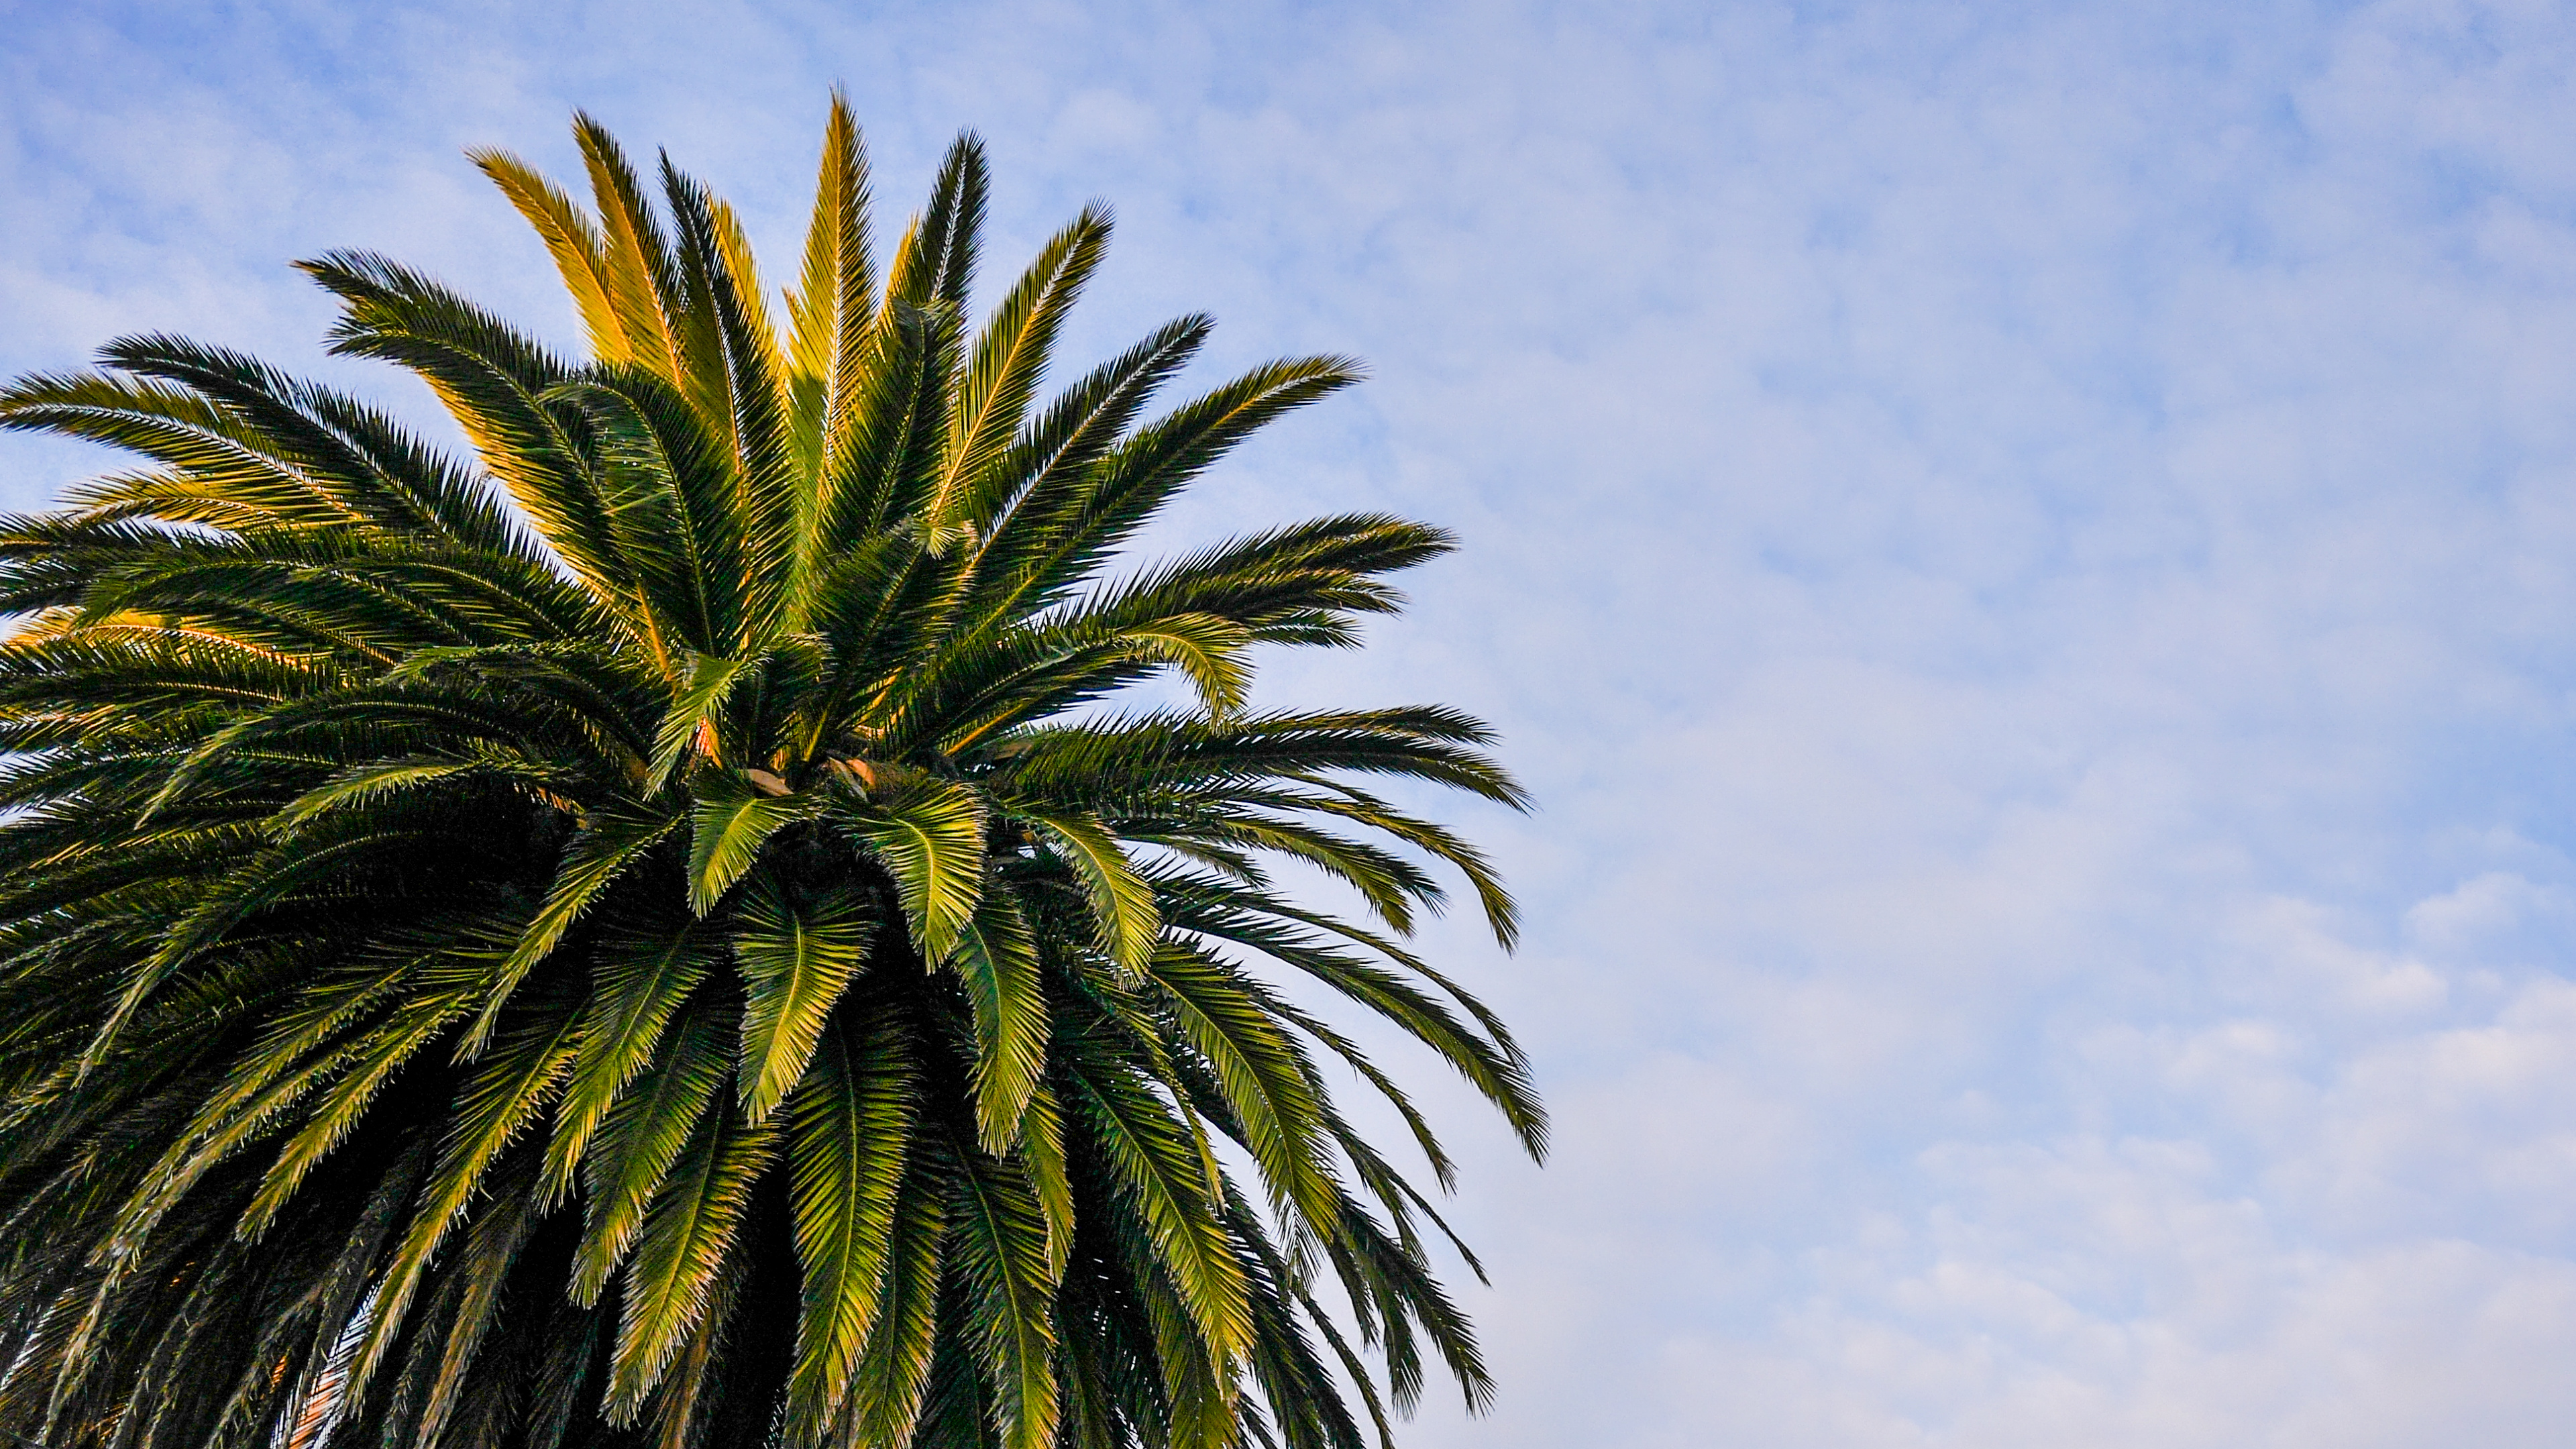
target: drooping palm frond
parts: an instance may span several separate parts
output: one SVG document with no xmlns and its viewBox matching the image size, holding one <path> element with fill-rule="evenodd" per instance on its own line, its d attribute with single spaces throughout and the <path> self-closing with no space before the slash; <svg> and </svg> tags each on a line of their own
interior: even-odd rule
<svg viewBox="0 0 2576 1449">
<path fill-rule="evenodd" d="M 1182 318 L 1042 402 L 1052 346 L 1111 229 L 1095 207 L 1057 234 L 980 324 L 967 311 L 988 182 L 980 143 L 951 148 L 926 209 L 878 267 L 859 132 L 835 98 L 804 261 L 778 326 L 732 211 L 665 160 L 654 188 L 602 128 L 578 120 L 589 204 L 505 154 L 475 158 L 539 232 L 580 312 L 590 356 L 560 356 L 421 273 L 347 252 L 304 264 L 344 305 L 333 346 L 422 376 L 474 444 L 471 462 L 446 458 L 370 408 L 232 353 L 165 336 L 113 343 L 96 373 L 26 378 L 0 395 L 0 423 L 128 448 L 146 469 L 82 486 L 63 511 L 0 520 L 0 606 L 22 617 L 0 659 L 0 1434 L 64 1449 L 807 1445 L 1359 1447 L 1420 1394 L 1427 1348 L 1478 1404 L 1490 1387 L 1469 1328 L 1431 1271 L 1432 1203 L 1341 1115 L 1324 1064 L 1341 1061 L 1392 1103 L 1443 1188 L 1452 1163 L 1402 1088 L 1306 1000 L 1337 998 L 1421 1040 L 1493 1103 L 1536 1155 L 1547 1130 L 1520 1050 L 1493 1014 L 1401 942 L 1456 867 L 1506 945 L 1518 927 L 1509 895 L 1473 846 L 1369 786 L 1387 776 L 1522 804 L 1476 721 L 1443 708 L 1257 713 L 1247 694 L 1257 646 L 1350 645 L 1360 616 L 1398 606 L 1386 577 L 1449 548 L 1440 531 L 1380 514 L 1330 516 L 1119 571 L 1123 547 L 1180 489 L 1265 423 L 1356 379 L 1337 357 L 1273 362 L 1147 419 L 1209 325 Z M 1373 924 L 1323 914 L 1271 885 L 1264 858 L 1297 860 L 1351 886 Z M 1195 690 L 1195 707 L 1121 711 L 1119 692 L 1167 672 Z"/>
</svg>

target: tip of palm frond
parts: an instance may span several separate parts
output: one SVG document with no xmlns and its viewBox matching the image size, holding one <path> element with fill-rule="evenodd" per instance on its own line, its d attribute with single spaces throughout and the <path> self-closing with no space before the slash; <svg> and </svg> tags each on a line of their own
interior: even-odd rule
<svg viewBox="0 0 2576 1449">
<path fill-rule="evenodd" d="M 397 265 L 380 254 L 362 249 L 348 248 L 334 248 L 312 257 L 298 259 L 289 264 L 294 268 L 329 284 L 328 278 L 347 276 L 379 277 Z"/>
</svg>

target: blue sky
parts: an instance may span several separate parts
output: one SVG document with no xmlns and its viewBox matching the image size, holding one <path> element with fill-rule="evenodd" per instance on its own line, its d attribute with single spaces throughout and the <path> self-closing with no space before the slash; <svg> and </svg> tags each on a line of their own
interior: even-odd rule
<svg viewBox="0 0 2576 1449">
<path fill-rule="evenodd" d="M 458 153 L 498 143 L 565 171 L 574 105 L 711 179 L 780 259 L 796 242 L 826 87 L 845 84 L 868 131 L 890 227 L 960 125 L 992 143 L 998 268 L 1095 195 L 1117 206 L 1121 232 L 1072 345 L 1088 358 L 1185 309 L 1219 315 L 1218 366 L 1291 351 L 1358 352 L 1375 380 L 1271 434 L 1202 486 L 1165 540 L 1346 507 L 1398 508 L 1464 536 L 1365 655 L 1278 662 L 1261 684 L 1272 701 L 1447 699 L 1489 716 L 1543 808 L 1527 820 L 1450 810 L 1497 848 L 1531 908 L 1529 942 L 1509 959 L 1447 925 L 1432 934 L 1531 1039 L 1560 1125 L 1552 1165 L 1532 1170 L 1459 1092 L 1440 1095 L 1470 1159 L 1459 1211 L 1496 1281 L 1467 1289 L 1505 1386 L 1484 1420 L 1428 1406 L 1405 1442 L 1446 1446 L 2556 1445 L 2576 1405 L 2576 316 L 2576 12 L 2545 4 L 1133 6 L 0 4 L 0 369 L 64 368 L 120 332 L 165 328 L 251 348 L 428 412 L 425 393 L 319 356 L 329 309 L 284 263 L 338 245 L 394 252 L 570 343 L 578 334 L 534 242 Z M 0 443 L 0 503 L 34 507 L 96 459 L 16 439 Z"/>
</svg>

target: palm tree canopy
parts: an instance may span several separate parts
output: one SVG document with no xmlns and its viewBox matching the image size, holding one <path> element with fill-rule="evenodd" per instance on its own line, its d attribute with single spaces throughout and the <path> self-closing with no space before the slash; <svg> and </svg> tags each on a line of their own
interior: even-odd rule
<svg viewBox="0 0 2576 1449">
<path fill-rule="evenodd" d="M 1148 417 L 1211 324 L 1182 317 L 1042 400 L 1050 350 L 1111 229 L 1088 208 L 969 326 L 987 167 L 971 135 L 949 150 L 928 204 L 879 266 L 858 131 L 835 98 L 803 265 L 776 319 L 733 211 L 664 159 L 651 187 L 600 126 L 577 119 L 590 206 L 504 153 L 474 158 L 541 234 L 580 311 L 590 358 L 566 358 L 413 269 L 352 252 L 302 264 L 343 306 L 334 351 L 393 362 L 427 381 L 473 444 L 470 460 L 443 455 L 376 410 L 227 350 L 161 335 L 110 344 L 97 372 L 25 378 L 0 395 L 0 422 L 130 449 L 142 466 L 83 484 L 60 511 L 0 519 L 0 752 L 0 1433 L 62 1449 L 729 1445 L 1362 1447 L 1421 1391 L 1428 1351 L 1479 1404 L 1490 1387 L 1467 1324 L 1432 1272 L 1433 1204 L 1336 1108 L 1325 1066 L 1338 1059 L 1391 1104 L 1442 1188 L 1451 1162 L 1403 1090 L 1318 1010 L 1339 999 L 1428 1045 L 1540 1152 L 1545 1120 L 1503 1023 L 1403 943 L 1453 867 L 1508 946 L 1513 903 L 1473 846 L 1377 792 L 1439 785 L 1519 806 L 1478 722 L 1446 707 L 1260 713 L 1246 697 L 1259 646 L 1351 646 L 1359 619 L 1400 603 L 1385 579 L 1450 547 L 1439 530 L 1376 513 L 1330 516 L 1135 565 L 1121 551 L 1179 490 L 1262 424 L 1355 380 L 1343 358 L 1279 360 Z M 1346 883 L 1363 914 L 1317 912 L 1272 883 L 1282 858 Z M 1162 675 L 1186 706 L 1121 705 L 1120 692 Z"/>
</svg>

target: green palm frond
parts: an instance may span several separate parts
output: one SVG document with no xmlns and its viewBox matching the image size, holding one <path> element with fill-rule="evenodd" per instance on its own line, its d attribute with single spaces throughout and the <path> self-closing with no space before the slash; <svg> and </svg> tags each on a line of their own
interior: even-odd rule
<svg viewBox="0 0 2576 1449">
<path fill-rule="evenodd" d="M 1151 415 L 1211 326 L 1184 316 L 1047 395 L 1067 314 L 1105 258 L 1109 212 L 1084 208 L 983 313 L 971 304 L 990 186 L 983 143 L 961 136 L 900 242 L 876 249 L 862 137 L 835 95 L 801 265 L 777 312 L 733 210 L 666 159 L 644 170 L 590 117 L 576 117 L 580 191 L 494 150 L 471 158 L 537 232 L 579 314 L 586 355 L 563 356 L 430 277 L 379 256 L 335 252 L 303 265 L 342 305 L 333 350 L 399 365 L 427 383 L 472 447 L 451 458 L 374 409 L 230 351 L 162 335 L 113 342 L 91 372 L 30 376 L 0 391 L 0 426 L 115 446 L 142 463 L 0 522 L 0 854 L 0 1435 L 59 1449 L 647 1449 L 742 1443 L 793 1449 L 1362 1449 L 1443 1365 L 1475 1406 L 1491 1391 L 1471 1330 L 1432 1270 L 1439 1243 L 1484 1271 L 1401 1167 L 1336 1104 L 1337 1061 L 1392 1108 L 1439 1190 L 1456 1171 L 1429 1118 L 1336 1013 L 1375 1018 L 1418 1041 L 1497 1108 L 1535 1157 L 1547 1137 L 1527 1058 L 1499 1018 L 1403 939 L 1460 877 L 1506 947 L 1518 912 L 1487 857 L 1415 806 L 1427 785 L 1523 807 L 1481 723 L 1443 706 L 1276 712 L 1252 700 L 1264 649 L 1354 645 L 1363 619 L 1400 607 L 1392 577 L 1453 547 L 1439 529 L 1365 512 L 1259 531 L 1156 562 L 1126 551 L 1180 491 L 1263 425 L 1358 378 L 1346 358 L 1275 361 Z M 1281 859 L 1346 885 L 1357 910 L 1337 915 L 1270 883 Z M 1168 676 L 1193 704 L 1130 709 L 1125 692 Z"/>
<path fill-rule="evenodd" d="M 799 1445 L 831 1438 L 830 1427 L 849 1399 L 853 1378 L 889 1290 L 907 1145 L 916 1113 L 916 1071 L 907 1026 L 892 1003 L 880 999 L 871 1011 L 855 1005 L 827 1022 L 813 1068 L 792 1103 L 790 1163 L 796 1239 L 804 1271 L 798 1347 L 786 1408 L 788 1440 Z"/>
</svg>

